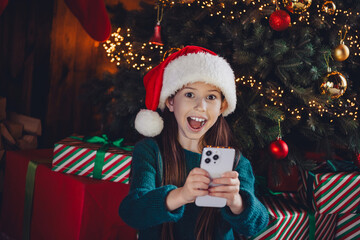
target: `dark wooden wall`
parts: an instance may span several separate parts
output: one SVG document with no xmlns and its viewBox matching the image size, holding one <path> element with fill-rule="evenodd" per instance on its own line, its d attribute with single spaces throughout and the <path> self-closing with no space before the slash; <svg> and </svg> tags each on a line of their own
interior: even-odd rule
<svg viewBox="0 0 360 240">
<path fill-rule="evenodd" d="M 41 1 L 41 3 L 34 4 L 29 1 L 8 1 L 10 2 L 0 18 L 0 49 L 1 53 L 0 58 L 0 95 L 8 97 L 8 108 L 11 110 L 17 110 L 25 114 L 33 113 L 34 115 L 41 116 L 34 108 L 37 104 L 45 104 L 46 99 L 46 95 L 42 94 L 33 95 L 33 91 L 44 93 L 48 87 L 46 80 L 49 74 L 50 37 L 49 33 L 51 29 L 52 21 L 52 10 L 53 5 L 52 1 Z"/>
<path fill-rule="evenodd" d="M 82 85 L 90 79 L 96 77 L 100 78 L 105 71 L 114 72 L 117 68 L 107 60 L 101 44 L 90 38 L 62 0 L 18 0 L 10 2 L 0 18 L 0 96 L 7 97 L 7 110 L 16 112 L 41 119 L 44 134 L 39 138 L 39 147 L 51 147 L 53 143 L 73 133 L 88 134 L 94 134 L 100 130 L 98 118 L 92 106 L 82 99 Z"/>
</svg>

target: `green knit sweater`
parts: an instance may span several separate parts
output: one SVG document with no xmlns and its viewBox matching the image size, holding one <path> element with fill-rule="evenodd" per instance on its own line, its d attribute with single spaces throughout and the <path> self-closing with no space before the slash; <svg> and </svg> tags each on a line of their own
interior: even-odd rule
<svg viewBox="0 0 360 240">
<path fill-rule="evenodd" d="M 131 184 L 129 193 L 122 202 L 119 209 L 119 213 L 122 219 L 129 225 L 139 230 L 139 240 L 147 239 L 152 240 L 160 239 L 161 233 L 161 224 L 165 222 L 175 222 L 174 227 L 174 231 L 175 239 L 195 239 L 194 229 L 198 215 L 201 209 L 193 203 L 185 205 L 171 212 L 167 210 L 165 200 L 168 193 L 177 187 L 173 185 L 169 185 L 161 186 L 161 176 L 162 162 L 157 144 L 154 139 L 148 138 L 136 144 L 133 154 Z M 221 209 L 221 218 L 215 230 L 215 239 L 234 239 L 234 231 L 246 236 L 250 236 L 254 235 L 263 229 L 268 224 L 268 215 L 267 211 L 263 205 L 254 195 L 254 177 L 250 163 L 245 157 L 241 156 L 239 163 L 236 169 L 239 173 L 240 185 L 240 193 L 245 204 L 245 209 L 240 215 L 233 215 L 229 208 L 225 207 Z M 200 154 L 184 150 L 186 161 L 187 174 L 195 167 L 199 167 L 201 155 Z"/>
</svg>

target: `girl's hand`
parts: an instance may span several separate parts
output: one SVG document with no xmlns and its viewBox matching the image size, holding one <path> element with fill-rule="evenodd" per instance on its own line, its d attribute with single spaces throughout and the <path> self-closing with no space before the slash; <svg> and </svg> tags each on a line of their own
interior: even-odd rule
<svg viewBox="0 0 360 240">
<path fill-rule="evenodd" d="M 166 206 L 169 211 L 172 211 L 188 203 L 194 202 L 197 196 L 203 196 L 208 194 L 208 191 L 210 180 L 208 172 L 200 168 L 194 168 L 189 174 L 183 187 L 180 187 L 170 191 L 166 198 Z"/>
<path fill-rule="evenodd" d="M 239 214 L 243 211 L 244 207 L 243 203 L 242 198 L 239 192 L 240 188 L 240 182 L 238 178 L 238 172 L 234 171 L 231 171 L 224 173 L 221 178 L 213 179 L 212 183 L 215 184 L 221 184 L 223 185 L 211 187 L 209 190 L 209 195 L 212 196 L 220 197 L 228 199 L 227 200 L 227 205 L 233 213 L 234 214 Z"/>
<path fill-rule="evenodd" d="M 203 169 L 199 168 L 195 168 L 190 171 L 190 172 L 183 187 L 181 188 L 181 192 L 180 196 L 183 198 L 186 203 L 189 203 L 194 202 L 197 196 L 203 196 L 208 194 L 208 191 L 210 180 L 208 172 Z"/>
</svg>

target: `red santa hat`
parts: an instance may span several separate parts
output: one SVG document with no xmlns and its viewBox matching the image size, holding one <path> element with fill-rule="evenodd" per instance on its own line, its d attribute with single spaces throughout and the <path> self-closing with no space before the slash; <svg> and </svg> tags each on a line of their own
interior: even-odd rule
<svg viewBox="0 0 360 240">
<path fill-rule="evenodd" d="M 163 111 L 166 106 L 165 103 L 167 98 L 176 93 L 177 90 L 190 83 L 203 82 L 213 85 L 219 88 L 227 101 L 229 107 L 223 112 L 223 116 L 226 116 L 234 111 L 236 106 L 236 89 L 234 73 L 228 62 L 223 58 L 217 55 L 213 52 L 204 48 L 196 46 L 188 46 L 172 54 L 161 63 L 146 74 L 143 80 L 146 92 L 145 104 L 147 109 L 142 109 L 137 115 L 135 121 L 135 129 L 144 136 L 153 137 L 160 134 L 163 128 L 163 120 L 156 111 L 158 108 Z"/>
</svg>

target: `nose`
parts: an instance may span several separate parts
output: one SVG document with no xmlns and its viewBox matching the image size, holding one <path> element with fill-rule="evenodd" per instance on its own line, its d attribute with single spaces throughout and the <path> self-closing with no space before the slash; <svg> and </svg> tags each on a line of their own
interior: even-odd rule
<svg viewBox="0 0 360 240">
<path fill-rule="evenodd" d="M 196 100 L 196 104 L 195 109 L 199 111 L 204 111 L 206 110 L 206 106 L 207 104 L 205 99 L 201 98 L 200 98 Z"/>
</svg>

